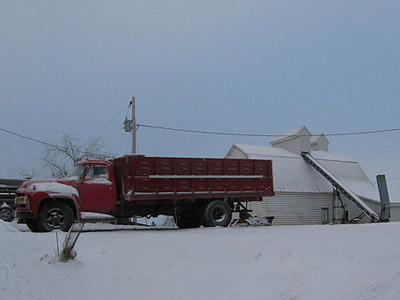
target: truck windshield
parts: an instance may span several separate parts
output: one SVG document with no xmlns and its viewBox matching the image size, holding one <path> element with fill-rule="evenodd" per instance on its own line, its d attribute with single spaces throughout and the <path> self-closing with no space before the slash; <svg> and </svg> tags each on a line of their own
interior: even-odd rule
<svg viewBox="0 0 400 300">
<path fill-rule="evenodd" d="M 68 177 L 75 177 L 80 178 L 84 173 L 86 166 L 87 165 L 78 164 L 80 165 L 74 165 L 71 170 Z"/>
</svg>

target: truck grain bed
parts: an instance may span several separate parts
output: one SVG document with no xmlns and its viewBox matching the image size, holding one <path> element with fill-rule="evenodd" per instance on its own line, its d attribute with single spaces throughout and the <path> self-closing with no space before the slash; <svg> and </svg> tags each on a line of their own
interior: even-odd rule
<svg viewBox="0 0 400 300">
<path fill-rule="evenodd" d="M 214 197 L 229 198 L 242 197 L 241 201 L 245 201 L 248 195 L 248 201 L 253 201 L 257 198 L 274 195 L 272 173 L 272 164 L 270 160 L 194 158 L 148 157 L 137 155 L 130 155 L 114 159 L 113 163 L 118 190 L 122 191 L 125 200 L 131 201 L 155 199 L 204 198 Z"/>
</svg>

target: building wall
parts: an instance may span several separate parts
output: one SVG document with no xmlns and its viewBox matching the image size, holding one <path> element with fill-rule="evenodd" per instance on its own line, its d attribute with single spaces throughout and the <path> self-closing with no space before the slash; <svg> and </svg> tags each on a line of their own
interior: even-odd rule
<svg viewBox="0 0 400 300">
<path fill-rule="evenodd" d="M 249 203 L 248 208 L 253 210 L 252 215 L 261 217 L 270 216 L 274 216 L 275 218 L 273 222 L 274 225 L 309 225 L 322 224 L 322 208 L 328 208 L 329 223 L 333 221 L 333 197 L 331 193 L 302 193 L 276 192 L 275 196 L 271 197 L 265 197 L 263 201 Z"/>
<path fill-rule="evenodd" d="M 235 148 L 234 150 L 227 154 L 226 158 L 237 159 L 247 159 L 246 155 L 242 152 Z"/>
<path fill-rule="evenodd" d="M 286 149 L 287 150 L 296 153 L 300 155 L 304 152 L 311 152 L 311 134 L 309 130 L 304 126 L 287 132 L 282 133 L 283 136 L 273 139 L 270 143 L 273 147 Z"/>
<path fill-rule="evenodd" d="M 397 205 L 391 204 L 391 211 L 390 216 L 391 214 L 390 221 L 393 222 L 399 222 L 400 220 L 400 205 L 399 203 L 395 204 Z"/>
<path fill-rule="evenodd" d="M 329 144 L 324 140 L 317 140 L 317 142 L 313 143 L 311 143 L 311 150 L 314 151 L 328 151 L 328 146 Z"/>
<path fill-rule="evenodd" d="M 311 152 L 310 137 L 306 136 L 299 136 L 291 139 L 286 140 L 279 142 L 271 143 L 272 147 L 285 149 L 292 152 L 296 153 L 300 156 L 302 152 Z"/>
</svg>

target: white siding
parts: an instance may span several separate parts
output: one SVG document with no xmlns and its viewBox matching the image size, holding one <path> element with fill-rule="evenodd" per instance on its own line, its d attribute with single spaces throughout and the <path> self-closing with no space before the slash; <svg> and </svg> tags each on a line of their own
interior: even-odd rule
<svg viewBox="0 0 400 300">
<path fill-rule="evenodd" d="M 390 216 L 391 214 L 390 221 L 393 222 L 399 222 L 400 220 L 400 205 L 397 203 L 395 206 L 392 202 L 391 207 L 391 211 Z"/>
<path fill-rule="evenodd" d="M 273 222 L 274 225 L 305 225 L 322 224 L 322 208 L 329 208 L 329 222 L 332 222 L 333 204 L 333 197 L 331 193 L 283 193 L 277 192 L 275 196 L 271 197 L 265 197 L 262 202 L 251 202 L 248 207 L 253 210 L 252 215 L 255 216 L 274 216 L 275 218 Z"/>
</svg>

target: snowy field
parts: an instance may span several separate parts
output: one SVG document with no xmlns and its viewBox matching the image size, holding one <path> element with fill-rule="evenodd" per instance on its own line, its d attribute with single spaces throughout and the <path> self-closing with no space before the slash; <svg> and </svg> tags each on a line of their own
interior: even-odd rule
<svg viewBox="0 0 400 300">
<path fill-rule="evenodd" d="M 56 233 L 31 233 L 22 225 L 0 221 L 0 299 L 15 300 L 39 299 L 43 300 L 74 299 L 97 300 L 142 299 L 305 299 L 400 299 L 400 223 L 355 225 L 243 227 L 231 228 L 205 228 L 186 230 L 142 230 L 103 232 L 86 232 L 81 234 L 76 246 L 77 258 L 67 263 L 56 262 Z M 58 233 L 61 241 L 66 233 Z"/>
</svg>

